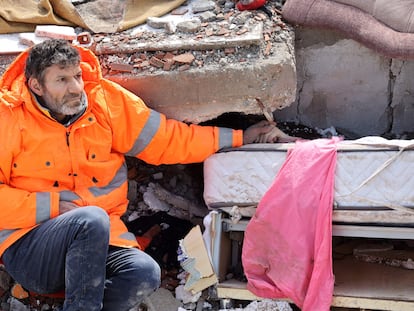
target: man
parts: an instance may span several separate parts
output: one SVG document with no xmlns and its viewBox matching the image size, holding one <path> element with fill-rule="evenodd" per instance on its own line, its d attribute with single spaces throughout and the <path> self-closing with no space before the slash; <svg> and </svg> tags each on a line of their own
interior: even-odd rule
<svg viewBox="0 0 414 311">
<path fill-rule="evenodd" d="M 134 156 L 153 165 L 200 162 L 221 148 L 251 143 L 274 128 L 270 122 L 262 122 L 252 126 L 245 131 L 216 127 L 189 125 L 173 120 L 148 108 L 140 98 L 116 84 L 102 77 L 98 60 L 90 50 L 73 46 L 66 41 L 52 39 L 34 46 L 17 57 L 0 79 L 0 199 L 2 203 L 0 211 L 0 254 L 7 270 L 14 279 L 27 289 L 41 294 L 65 290 L 64 310 L 85 310 L 126 311 L 140 303 L 144 297 L 152 293 L 160 284 L 160 268 L 154 260 L 141 250 L 134 235 L 128 232 L 121 219 L 127 207 L 127 168 L 123 156 Z M 276 141 L 274 136 L 267 141 Z"/>
</svg>

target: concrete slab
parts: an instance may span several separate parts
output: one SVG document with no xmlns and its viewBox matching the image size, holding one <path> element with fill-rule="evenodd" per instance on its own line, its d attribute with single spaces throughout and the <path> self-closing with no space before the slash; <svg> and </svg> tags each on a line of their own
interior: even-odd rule
<svg viewBox="0 0 414 311">
<path fill-rule="evenodd" d="M 114 45 L 112 40 L 105 40 L 94 48 L 95 54 L 100 55 L 104 54 L 131 53 L 150 51 L 163 51 L 186 50 L 198 50 L 221 49 L 232 47 L 238 47 L 254 45 L 259 45 L 263 39 L 263 23 L 259 22 L 246 31 L 246 32 L 236 36 L 225 37 L 221 36 L 200 37 L 200 38 L 191 37 L 183 38 L 175 35 L 165 36 L 155 41 L 142 41 L 137 38 L 129 38 L 126 42 L 121 45 Z"/>
<path fill-rule="evenodd" d="M 20 34 L 16 33 L 12 33 L 14 34 L 0 34 L 0 54 L 3 58 L 3 55 L 14 55 L 20 53 L 20 52 L 25 50 L 28 46 L 25 45 L 20 42 L 19 37 Z M 23 34 L 27 34 L 29 33 L 25 33 Z"/>
<path fill-rule="evenodd" d="M 213 119 L 227 112 L 238 112 L 244 114 L 262 114 L 261 108 L 257 106 L 255 98 L 260 98 L 268 109 L 272 111 L 285 108 L 294 102 L 296 97 L 296 72 L 293 29 L 283 22 L 274 4 L 269 4 L 269 10 L 273 10 L 273 15 L 269 17 L 261 11 L 239 11 L 233 8 L 229 9 L 223 1 L 216 1 L 215 9 L 209 12 L 217 17 L 213 20 L 202 24 L 195 33 L 178 31 L 173 33 L 167 30 L 153 29 L 147 25 L 119 35 L 97 39 L 96 43 L 92 48 L 101 59 L 104 68 L 110 71 L 105 75 L 138 95 L 152 108 L 163 113 L 168 117 L 188 122 L 197 123 Z M 133 63 L 132 59 L 143 58 L 150 59 L 161 52 L 191 53 L 195 59 L 190 65 L 164 70 L 162 62 L 152 62 L 159 68 L 138 66 L 129 72 L 113 72 L 111 63 L 122 62 Z M 180 16 L 181 20 L 193 21 L 199 15 L 190 12 L 193 1 L 189 1 L 188 15 Z M 163 19 L 167 22 L 171 22 L 168 16 Z M 118 60 L 115 55 L 122 55 Z M 159 20 L 159 28 L 163 25 Z"/>
<path fill-rule="evenodd" d="M 126 74 L 110 76 L 111 80 L 115 81 L 137 94 L 152 108 L 165 114 L 169 117 L 188 122 L 198 123 L 213 119 L 227 112 L 239 112 L 245 114 L 263 114 L 257 104 L 255 98 L 261 98 L 264 104 L 273 110 L 280 109 L 290 105 L 295 99 L 296 89 L 296 74 L 294 62 L 290 53 L 286 52 L 286 46 L 282 45 L 278 53 L 266 59 L 254 59 L 249 62 L 230 64 L 232 63 L 211 65 L 180 72 L 178 71 L 168 72 L 160 71 L 156 74 L 149 75 L 143 74 Z"/>
</svg>

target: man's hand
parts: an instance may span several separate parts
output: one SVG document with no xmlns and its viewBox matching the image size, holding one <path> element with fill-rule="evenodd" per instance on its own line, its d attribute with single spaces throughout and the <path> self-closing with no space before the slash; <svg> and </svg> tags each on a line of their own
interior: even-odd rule
<svg viewBox="0 0 414 311">
<path fill-rule="evenodd" d="M 294 137 L 288 135 L 282 131 L 277 127 L 275 122 L 265 121 L 261 121 L 251 126 L 244 131 L 243 138 L 243 144 L 260 143 L 274 143 L 278 142 L 281 143 L 285 143 L 294 142 L 300 138 Z"/>
<path fill-rule="evenodd" d="M 62 214 L 79 207 L 79 206 L 71 202 L 67 201 L 60 201 L 59 204 L 59 214 Z"/>
<path fill-rule="evenodd" d="M 253 143 L 258 142 L 260 137 L 265 134 L 270 132 L 275 127 L 276 123 L 264 120 L 252 125 L 245 130 L 243 134 L 243 144 L 249 144 Z"/>
</svg>

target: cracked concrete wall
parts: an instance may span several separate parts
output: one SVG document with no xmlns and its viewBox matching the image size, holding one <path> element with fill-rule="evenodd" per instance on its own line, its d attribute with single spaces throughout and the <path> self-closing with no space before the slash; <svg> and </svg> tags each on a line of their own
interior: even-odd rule
<svg viewBox="0 0 414 311">
<path fill-rule="evenodd" d="M 414 133 L 414 61 L 408 61 L 392 59 L 383 56 L 353 40 L 344 38 L 334 31 L 298 28 L 296 32 L 296 39 L 297 93 L 295 102 L 289 107 L 275 112 L 277 120 L 293 120 L 309 126 L 322 129 L 333 127 L 339 132 L 352 138 L 370 135 L 394 134 L 400 136 L 405 133 Z"/>
</svg>

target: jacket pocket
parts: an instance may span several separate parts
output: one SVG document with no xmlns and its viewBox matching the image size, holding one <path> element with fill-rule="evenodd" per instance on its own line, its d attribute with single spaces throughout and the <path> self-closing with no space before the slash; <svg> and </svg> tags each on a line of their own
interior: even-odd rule
<svg viewBox="0 0 414 311">
<path fill-rule="evenodd" d="M 23 154 L 15 158 L 12 164 L 13 168 L 13 171 L 18 172 L 23 172 L 42 171 L 49 170 L 55 168 L 56 164 L 53 154 L 49 152 L 50 153 L 39 153 L 28 155 Z"/>
<path fill-rule="evenodd" d="M 88 151 L 87 154 L 88 161 L 95 162 L 105 162 L 110 160 L 111 148 L 110 146 L 101 145 L 99 146 L 91 146 Z"/>
</svg>

